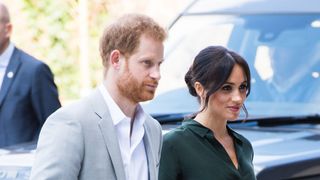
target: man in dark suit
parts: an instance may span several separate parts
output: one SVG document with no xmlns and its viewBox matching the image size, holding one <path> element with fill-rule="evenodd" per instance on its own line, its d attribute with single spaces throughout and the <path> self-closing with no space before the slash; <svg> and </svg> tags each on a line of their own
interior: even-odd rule
<svg viewBox="0 0 320 180">
<path fill-rule="evenodd" d="M 42 62 L 38 60 L 19 49 L 14 46 L 10 39 L 12 28 L 8 11 L 4 4 L 0 3 L 0 147 L 7 146 L 24 142 L 33 141 L 37 139 L 41 128 L 48 116 L 61 106 L 58 97 L 57 87 L 54 83 L 53 76 L 48 66 Z"/>
</svg>

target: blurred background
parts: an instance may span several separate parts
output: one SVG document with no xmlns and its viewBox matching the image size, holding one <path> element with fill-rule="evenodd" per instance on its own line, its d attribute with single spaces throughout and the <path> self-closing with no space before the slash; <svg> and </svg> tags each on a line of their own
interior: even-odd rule
<svg viewBox="0 0 320 180">
<path fill-rule="evenodd" d="M 53 72 L 55 77 L 55 81 L 58 87 L 61 103 L 65 104 L 84 95 L 102 81 L 102 66 L 99 51 L 99 39 L 105 25 L 111 20 L 125 13 L 136 12 L 146 14 L 152 17 L 166 28 L 172 20 L 176 17 L 178 12 L 182 10 L 192 0 L 89 0 L 59 0 L 55 1 L 49 0 L 3 0 L 9 9 L 13 26 L 13 32 L 11 39 L 14 44 L 25 51 L 48 64 Z"/>
</svg>

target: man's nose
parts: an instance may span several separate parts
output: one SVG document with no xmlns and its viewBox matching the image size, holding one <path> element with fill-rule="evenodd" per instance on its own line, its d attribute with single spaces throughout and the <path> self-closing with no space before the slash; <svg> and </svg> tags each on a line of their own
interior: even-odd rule
<svg viewBox="0 0 320 180">
<path fill-rule="evenodd" d="M 152 69 L 150 73 L 151 78 L 158 80 L 160 80 L 161 76 L 160 71 L 160 67 L 156 67 L 152 68 Z"/>
</svg>

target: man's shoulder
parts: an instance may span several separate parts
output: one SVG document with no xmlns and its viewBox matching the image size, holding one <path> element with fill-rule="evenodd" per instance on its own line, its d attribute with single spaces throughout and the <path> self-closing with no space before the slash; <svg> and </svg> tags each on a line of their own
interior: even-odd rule
<svg viewBox="0 0 320 180">
<path fill-rule="evenodd" d="M 67 104 L 60 108 L 55 112 L 51 115 L 51 119 L 53 116 L 54 118 L 58 117 L 62 117 L 67 118 L 71 120 L 74 120 L 79 121 L 88 119 L 89 120 L 91 116 L 97 116 L 94 107 L 96 106 L 94 103 L 99 100 L 97 100 L 97 91 L 93 91 L 86 96 L 74 101 Z"/>
<path fill-rule="evenodd" d="M 28 53 L 23 50 L 16 47 L 15 48 L 13 54 L 13 56 L 17 55 L 19 59 L 20 59 L 23 64 L 33 65 L 34 66 L 45 65 L 45 63 L 32 55 Z"/>
<path fill-rule="evenodd" d="M 149 126 L 154 129 L 155 128 L 160 129 L 161 131 L 161 126 L 159 122 L 150 115 L 148 114 L 146 114 L 146 119 L 145 123 Z"/>
<path fill-rule="evenodd" d="M 67 117 L 71 117 L 69 118 L 74 119 L 77 117 L 81 117 L 83 114 L 87 114 L 89 111 L 93 111 L 91 106 L 89 102 L 86 97 L 84 98 L 82 98 L 69 103 L 58 109 L 55 113 L 56 114 L 62 114 Z"/>
</svg>

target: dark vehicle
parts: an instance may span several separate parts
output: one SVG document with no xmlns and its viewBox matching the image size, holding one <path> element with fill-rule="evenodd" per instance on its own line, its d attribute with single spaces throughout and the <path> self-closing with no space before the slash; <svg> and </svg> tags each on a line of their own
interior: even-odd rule
<svg viewBox="0 0 320 180">
<path fill-rule="evenodd" d="M 147 110 L 162 123 L 163 129 L 168 130 L 179 125 L 184 116 L 197 111 L 198 107 L 197 100 L 190 96 L 184 82 L 184 76 L 194 57 L 203 48 L 210 45 L 220 45 L 225 46 L 242 55 L 248 61 L 252 74 L 252 90 L 246 104 L 250 117 L 244 122 L 241 114 L 239 121 L 230 122 L 230 126 L 250 140 L 255 151 L 254 164 L 255 172 L 259 180 L 266 179 L 320 179 L 320 28 L 320 5 L 318 0 L 303 1 L 299 0 L 202 0 L 193 1 L 185 11 L 180 14 L 170 27 L 169 39 L 166 48 L 166 59 L 162 66 L 162 77 L 159 88 L 160 92 L 155 100 L 146 105 Z"/>
</svg>

